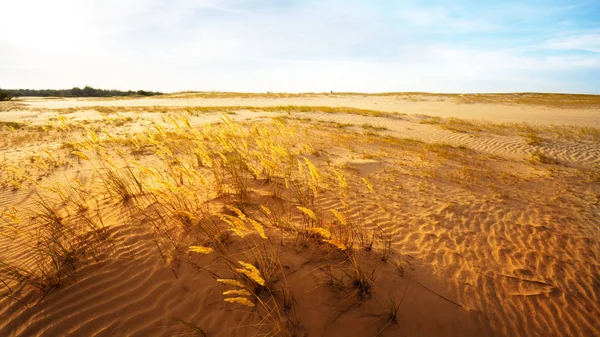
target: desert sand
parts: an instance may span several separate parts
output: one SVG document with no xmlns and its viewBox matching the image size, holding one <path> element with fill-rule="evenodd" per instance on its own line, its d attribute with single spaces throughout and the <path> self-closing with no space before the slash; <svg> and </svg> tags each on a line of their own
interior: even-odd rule
<svg viewBox="0 0 600 337">
<path fill-rule="evenodd" d="M 600 336 L 600 97 L 587 95 L 506 94 L 502 95 L 370 94 L 331 93 L 317 94 L 180 93 L 151 98 L 115 99 L 57 99 L 23 98 L 0 105 L 0 336 Z"/>
</svg>

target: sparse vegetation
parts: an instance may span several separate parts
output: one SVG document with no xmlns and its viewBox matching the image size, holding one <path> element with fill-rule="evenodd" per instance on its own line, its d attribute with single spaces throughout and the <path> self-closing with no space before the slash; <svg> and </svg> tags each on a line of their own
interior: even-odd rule
<svg viewBox="0 0 600 337">
<path fill-rule="evenodd" d="M 379 117 L 391 117 L 398 118 L 401 114 L 367 109 L 361 109 L 349 107 L 309 106 L 290 105 L 283 105 L 279 106 L 194 106 L 190 107 L 184 106 L 117 106 L 91 106 L 86 109 L 93 110 L 103 114 L 108 114 L 128 112 L 141 113 L 141 112 L 152 113 L 187 113 L 193 115 L 199 115 L 218 112 L 225 113 L 229 113 L 246 110 L 255 111 L 276 112 L 292 114 L 293 113 L 331 113 L 350 114 Z M 80 110 L 77 108 L 67 108 L 64 109 L 55 110 L 62 114 L 67 114 Z"/>
<path fill-rule="evenodd" d="M 600 128 L 588 126 L 556 126 L 534 125 L 523 123 L 496 123 L 488 121 L 478 120 L 467 120 L 455 118 L 444 118 L 436 116 L 420 116 L 419 124 L 426 124 L 437 125 L 442 129 L 458 133 L 473 134 L 487 133 L 499 135 L 519 135 L 523 137 L 528 145 L 540 145 L 543 141 L 543 136 L 553 139 L 576 140 L 584 140 L 597 141 L 600 134 Z"/>
<path fill-rule="evenodd" d="M 337 92 L 319 93 L 251 93 L 229 92 L 216 92 L 181 92 L 169 94 L 167 97 L 173 98 L 186 97 L 213 98 L 285 98 L 335 96 L 384 97 L 394 97 L 411 101 L 448 101 L 455 102 L 459 104 L 491 104 L 544 106 L 558 108 L 596 108 L 600 107 L 600 95 L 569 94 L 527 93 L 483 94 L 452 94 L 417 92 L 398 92 L 376 93 Z"/>
<path fill-rule="evenodd" d="M 391 252 L 391 235 L 377 236 L 368 234 L 366 228 L 349 214 L 323 207 L 318 196 L 331 192 L 329 186 L 339 186 L 339 201 L 346 205 L 353 193 L 359 194 L 359 187 L 352 188 L 344 174 L 336 170 L 322 170 L 300 149 L 296 149 L 295 128 L 275 118 L 268 124 L 242 125 L 223 115 L 220 123 L 195 129 L 187 118 L 167 118 L 167 126 L 158 125 L 141 133 L 118 136 L 108 134 L 100 135 L 85 125 L 78 125 L 84 132 L 85 138 L 68 144 L 71 160 L 91 164 L 101 184 L 88 189 L 79 182 L 73 187 L 47 187 L 39 184 L 24 172 L 14 172 L 22 178 L 19 188 L 28 182 L 40 191 L 38 211 L 33 214 L 26 210 L 6 215 L 2 233 L 11 237 L 19 219 L 27 219 L 26 252 L 36 257 L 35 265 L 22 265 L 17 262 L 3 259 L 0 275 L 6 286 L 5 296 L 23 301 L 12 288 L 30 286 L 44 293 L 75 279 L 78 266 L 91 258 L 112 258 L 104 252 L 108 238 L 98 200 L 110 200 L 114 207 L 128 209 L 130 224 L 143 217 L 146 229 L 151 231 L 157 253 L 166 262 L 171 250 L 176 252 L 187 247 L 190 252 L 201 255 L 215 255 L 228 266 L 231 275 L 216 281 L 237 286 L 224 292 L 224 302 L 256 308 L 263 318 L 256 328 L 266 333 L 291 336 L 300 323 L 290 316 L 294 306 L 293 294 L 285 281 L 287 276 L 275 251 L 275 242 L 292 247 L 299 242 L 338 254 L 342 259 L 328 272 L 346 276 L 340 287 L 353 289 L 358 299 L 367 300 L 374 290 L 378 266 L 389 259 Z M 127 155 L 126 149 L 149 149 L 159 161 L 152 164 L 144 164 Z M 264 204 L 265 200 L 252 197 L 261 186 L 266 186 L 277 203 Z M 219 212 L 210 206 L 217 198 L 231 199 Z M 182 235 L 194 236 L 195 240 L 186 242 L 175 238 Z M 57 127 L 70 128 L 68 120 L 63 117 Z M 212 275 L 224 272 L 197 265 Z M 233 243 L 244 248 L 231 250 Z M 5 127 L 22 128 L 21 123 Z M 366 179 L 368 190 L 374 189 Z M 370 237 L 367 249 L 365 239 Z M 353 247 L 363 247 L 362 252 Z M 189 262 L 197 266 L 193 258 Z"/>
<path fill-rule="evenodd" d="M 541 152 L 537 151 L 531 155 L 531 160 L 533 163 L 552 164 L 557 164 L 558 162 L 557 160 Z"/>
</svg>

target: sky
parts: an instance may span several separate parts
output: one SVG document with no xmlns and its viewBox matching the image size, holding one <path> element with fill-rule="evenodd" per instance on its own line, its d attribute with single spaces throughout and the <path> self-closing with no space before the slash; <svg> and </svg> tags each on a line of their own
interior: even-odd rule
<svg viewBox="0 0 600 337">
<path fill-rule="evenodd" d="M 413 91 L 442 92 L 541 92 L 600 93 L 600 1 L 514 0 L 413 1 L 369 0 L 93 0 L 0 0 L 0 88 L 68 88 L 87 85 L 110 89 L 156 90 L 170 92 L 186 90 L 264 92 L 308 92 L 341 91 L 368 92 Z"/>
</svg>

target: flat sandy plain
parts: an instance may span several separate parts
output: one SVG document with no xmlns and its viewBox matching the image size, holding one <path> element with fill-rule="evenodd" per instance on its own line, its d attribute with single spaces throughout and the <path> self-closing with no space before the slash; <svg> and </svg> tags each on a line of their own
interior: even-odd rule
<svg viewBox="0 0 600 337">
<path fill-rule="evenodd" d="M 58 99 L 24 98 L 0 105 L 0 336 L 600 336 L 600 96 L 543 94 L 449 95 L 417 93 L 379 94 L 246 94 L 242 93 L 177 93 L 153 98 L 113 99 Z"/>
</svg>

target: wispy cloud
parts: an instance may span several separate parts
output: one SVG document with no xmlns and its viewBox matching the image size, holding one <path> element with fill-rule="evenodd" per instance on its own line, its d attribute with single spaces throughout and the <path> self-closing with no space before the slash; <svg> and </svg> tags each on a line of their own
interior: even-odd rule
<svg viewBox="0 0 600 337">
<path fill-rule="evenodd" d="M 318 91 L 322 90 L 383 91 L 410 90 L 437 91 L 568 91 L 600 93 L 600 83 L 590 80 L 594 74 L 600 75 L 600 4 L 594 1 L 573 4 L 557 0 L 539 1 L 425 1 L 384 1 L 335 0 L 315 1 L 236 0 L 138 0 L 68 1 L 21 0 L 2 3 L 3 15 L 0 25 L 0 87 L 67 87 L 86 84 L 114 88 L 143 88 L 169 91 L 182 89 L 264 91 Z"/>
<path fill-rule="evenodd" d="M 421 28 L 428 28 L 430 33 L 439 33 L 445 31 L 454 33 L 477 32 L 488 31 L 501 28 L 499 26 L 481 17 L 477 17 L 463 13 L 461 9 L 440 6 L 438 7 L 425 8 L 423 7 L 409 7 L 398 9 L 398 17 L 405 24 Z"/>
<path fill-rule="evenodd" d="M 588 34 L 578 35 L 560 38 L 551 39 L 546 42 L 546 47 L 551 49 L 564 50 L 574 50 L 587 51 L 591 52 L 600 53 L 600 33 L 598 34 Z"/>
</svg>

